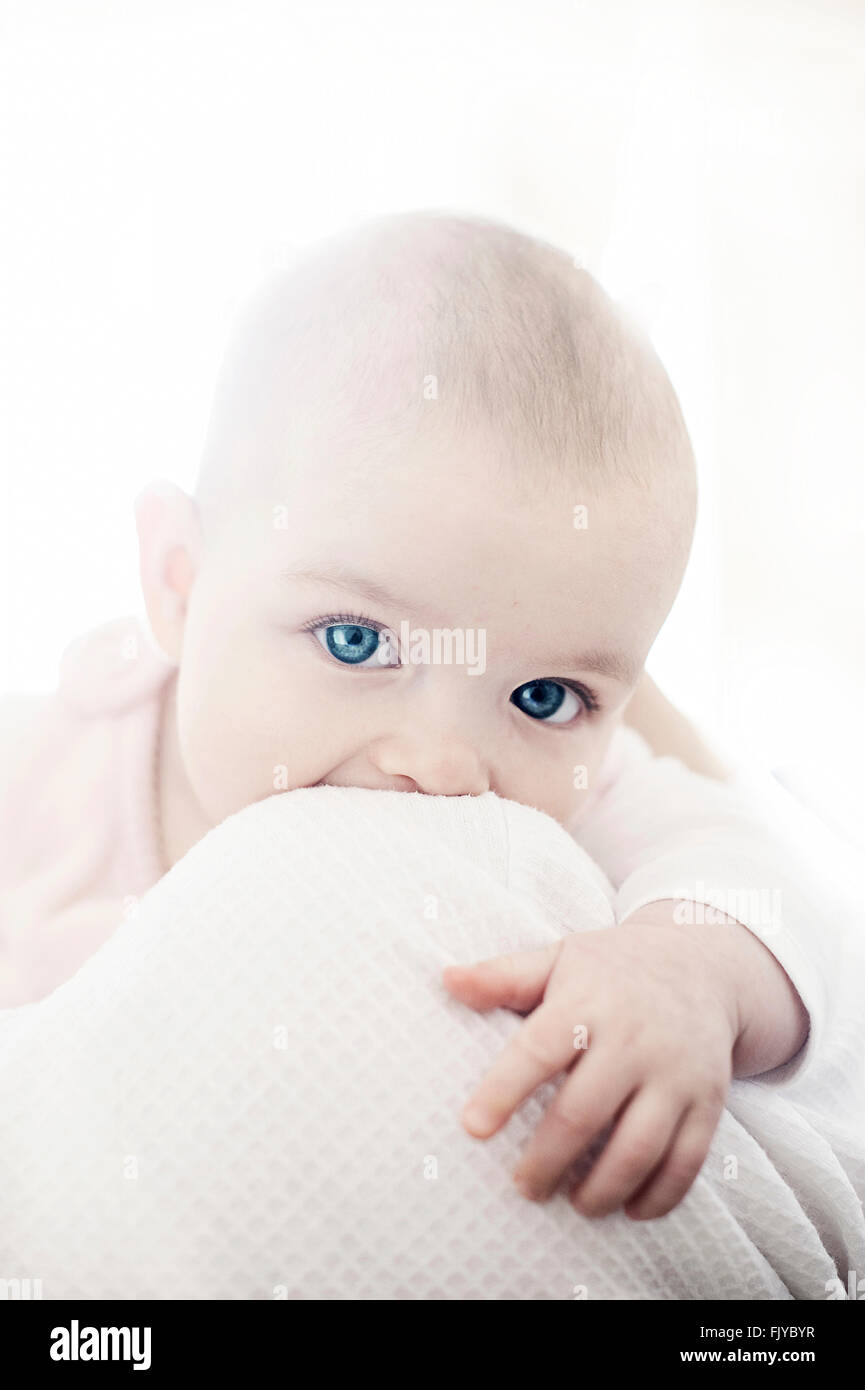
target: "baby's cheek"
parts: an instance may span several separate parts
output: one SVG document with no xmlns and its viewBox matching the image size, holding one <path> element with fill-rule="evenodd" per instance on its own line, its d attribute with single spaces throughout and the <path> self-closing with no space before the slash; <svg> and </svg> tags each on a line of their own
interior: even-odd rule
<svg viewBox="0 0 865 1390">
<path fill-rule="evenodd" d="M 571 829 L 578 825 L 590 808 L 594 796 L 590 780 L 586 785 L 575 788 L 570 806 L 564 816 L 557 816 L 561 823 Z"/>
<path fill-rule="evenodd" d="M 207 720 L 203 717 L 188 737 L 186 748 L 187 771 L 194 789 L 207 815 L 215 824 L 261 797 L 261 777 L 253 773 L 256 763 L 248 748 L 234 729 L 214 721 L 208 734 Z"/>
<path fill-rule="evenodd" d="M 244 717 L 242 708 L 220 698 L 218 690 L 187 688 L 178 709 L 178 725 L 184 768 L 194 795 L 209 820 L 216 824 L 255 801 L 272 794 L 273 760 L 264 740 Z"/>
<path fill-rule="evenodd" d="M 538 767 L 530 795 L 514 797 L 540 809 L 563 825 L 577 823 L 591 804 L 599 770 L 603 762 L 607 739 L 584 739 L 573 742 L 552 767 Z"/>
<path fill-rule="evenodd" d="M 579 814 L 579 810 L 586 796 L 586 791 L 582 785 L 583 769 L 581 764 L 568 771 L 569 782 L 563 775 L 564 785 L 553 795 L 547 790 L 548 802 L 540 808 L 562 824 L 568 824 Z"/>
</svg>

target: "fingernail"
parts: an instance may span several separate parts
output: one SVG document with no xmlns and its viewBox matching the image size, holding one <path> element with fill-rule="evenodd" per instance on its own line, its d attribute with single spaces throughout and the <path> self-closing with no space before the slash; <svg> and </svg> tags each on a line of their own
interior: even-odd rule
<svg viewBox="0 0 865 1390">
<path fill-rule="evenodd" d="M 517 1188 L 523 1196 L 532 1201 L 539 1201 L 544 1199 L 547 1195 L 544 1188 L 521 1173 L 517 1173 L 514 1177 L 514 1181 Z"/>
<path fill-rule="evenodd" d="M 471 1130 L 477 1132 L 483 1132 L 491 1128 L 492 1123 L 489 1114 L 480 1106 L 470 1102 L 464 1109 L 462 1113 L 462 1120 L 464 1125 Z"/>
<path fill-rule="evenodd" d="M 578 1189 L 570 1195 L 571 1204 L 576 1211 L 588 1218 L 593 1218 L 603 1214 L 603 1205 L 590 1201 L 587 1202 Z"/>
</svg>

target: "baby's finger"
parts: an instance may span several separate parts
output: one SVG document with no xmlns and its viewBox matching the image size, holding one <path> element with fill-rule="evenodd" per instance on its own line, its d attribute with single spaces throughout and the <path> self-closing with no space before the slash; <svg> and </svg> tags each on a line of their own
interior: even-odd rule
<svg viewBox="0 0 865 1390">
<path fill-rule="evenodd" d="M 549 1196 L 566 1170 L 614 1118 L 638 1084 L 638 1078 L 631 1069 L 625 1070 L 618 1061 L 605 1059 L 600 1053 L 584 1055 L 563 1084 L 538 1125 L 514 1175 L 517 1184 L 525 1195 L 540 1201 Z"/>
<path fill-rule="evenodd" d="M 522 1012 L 533 1008 L 541 1001 L 547 982 L 561 950 L 561 942 L 548 947 L 494 957 L 469 966 L 452 966 L 445 968 L 442 981 L 453 996 L 470 1007 L 481 1011 L 502 1007 Z"/>
<path fill-rule="evenodd" d="M 647 1182 L 670 1147 L 683 1115 L 682 1107 L 660 1092 L 645 1088 L 638 1091 L 626 1106 L 609 1139 L 588 1175 L 570 1192 L 573 1206 L 584 1215 L 592 1217 L 605 1215 L 616 1210 Z"/>
<path fill-rule="evenodd" d="M 662 1163 L 644 1186 L 625 1205 L 625 1214 L 636 1220 L 647 1220 L 664 1216 L 680 1202 L 692 1185 L 704 1163 L 721 1112 L 693 1107 L 687 1112 Z"/>
<path fill-rule="evenodd" d="M 569 1031 L 570 1010 L 564 1015 L 561 1006 L 541 1005 L 529 1018 L 508 1043 L 463 1110 L 462 1121 L 467 1130 L 476 1137 L 487 1138 L 499 1130 L 513 1112 L 538 1086 L 569 1066 L 575 1055 L 572 1035 Z"/>
</svg>

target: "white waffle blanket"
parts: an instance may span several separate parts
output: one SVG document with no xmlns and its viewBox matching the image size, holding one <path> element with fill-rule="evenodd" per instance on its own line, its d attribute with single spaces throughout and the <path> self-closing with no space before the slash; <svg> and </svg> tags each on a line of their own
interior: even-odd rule
<svg viewBox="0 0 865 1390">
<path fill-rule="evenodd" d="M 529 1204 L 512 1188 L 512 1169 L 553 1090 L 546 1086 L 492 1142 L 473 1141 L 458 1123 L 459 1108 L 521 1020 L 501 1010 L 482 1017 L 449 999 L 439 982 L 443 965 L 551 942 L 567 930 L 601 929 L 612 923 L 610 886 L 581 849 L 549 817 L 491 795 L 455 799 L 353 789 L 298 790 L 251 806 L 213 831 L 130 911 L 113 937 L 71 980 L 42 1002 L 0 1014 L 0 1279 L 42 1280 L 43 1297 L 230 1299 L 820 1299 L 845 1296 L 851 1270 L 865 1277 L 861 1116 L 836 1113 L 844 1082 L 814 1066 L 789 1087 L 736 1082 L 706 1165 L 684 1203 L 660 1222 L 632 1223 L 621 1212 L 595 1222 L 576 1215 L 563 1194 L 544 1205 Z"/>
</svg>

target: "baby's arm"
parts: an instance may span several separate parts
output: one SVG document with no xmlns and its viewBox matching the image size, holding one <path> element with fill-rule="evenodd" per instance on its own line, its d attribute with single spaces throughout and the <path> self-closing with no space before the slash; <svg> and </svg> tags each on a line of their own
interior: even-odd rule
<svg viewBox="0 0 865 1390">
<path fill-rule="evenodd" d="M 673 900 L 658 900 L 635 910 L 620 924 L 648 928 L 657 926 L 701 934 L 707 952 L 719 971 L 726 971 L 734 985 L 736 1038 L 732 1055 L 732 1076 L 742 1078 L 761 1074 L 788 1063 L 804 1045 L 809 1033 L 808 1012 L 787 973 L 770 952 L 744 924 L 718 909 L 705 908 L 701 916 L 711 916 L 710 922 L 695 926 L 694 920 L 703 904 Z"/>
<path fill-rule="evenodd" d="M 714 921 L 739 928 L 718 937 L 738 973 L 740 1006 L 744 1026 L 733 1055 L 733 1076 L 747 1076 L 766 1071 L 789 1060 L 800 1048 L 808 1034 L 808 1017 L 802 1001 L 785 971 L 747 929 L 727 914 L 715 912 Z M 729 780 L 733 773 L 708 746 L 699 732 L 663 694 L 645 671 L 625 711 L 625 722 L 643 738 L 656 757 L 673 756 L 693 772 L 721 781 Z M 672 902 L 657 902 L 637 910 L 629 920 L 669 922 L 678 905 Z"/>
<path fill-rule="evenodd" d="M 733 775 L 724 783 L 693 773 L 673 756 L 654 757 L 641 736 L 622 728 L 611 751 L 612 777 L 584 820 L 572 827 L 575 837 L 600 864 L 617 890 L 616 915 L 619 924 L 643 919 L 650 905 L 675 901 L 676 921 L 683 926 L 705 929 L 703 935 L 722 963 L 735 969 L 744 1033 L 737 1044 L 736 1075 L 773 1072 L 764 1080 L 784 1081 L 810 1064 L 825 1027 L 841 965 L 841 935 L 830 920 L 820 882 L 807 865 L 808 844 L 795 835 L 790 800 L 781 789 L 750 789 Z M 764 946 L 760 953 L 742 930 L 722 930 L 730 918 Z M 803 1007 L 811 1026 L 806 1039 L 800 1036 Z"/>
<path fill-rule="evenodd" d="M 836 988 L 842 936 L 790 848 L 741 789 L 697 776 L 672 757 L 656 757 L 633 731 L 621 730 L 606 775 L 606 784 L 575 834 L 617 888 L 617 928 L 567 939 L 557 947 L 449 971 L 445 982 L 455 995 L 475 1008 L 510 1007 L 532 1015 L 485 1078 L 465 1114 L 466 1126 L 480 1138 L 494 1134 L 537 1085 L 572 1066 L 578 1031 L 588 1038 L 525 1154 L 518 1175 L 533 1196 L 549 1196 L 564 1172 L 611 1123 L 617 1127 L 590 1176 L 572 1196 L 584 1214 L 605 1214 L 625 1202 L 627 1214 L 638 1217 L 662 1216 L 683 1197 L 704 1161 L 732 1077 L 766 1073 L 764 1081 L 782 1081 L 811 1062 Z"/>
</svg>

